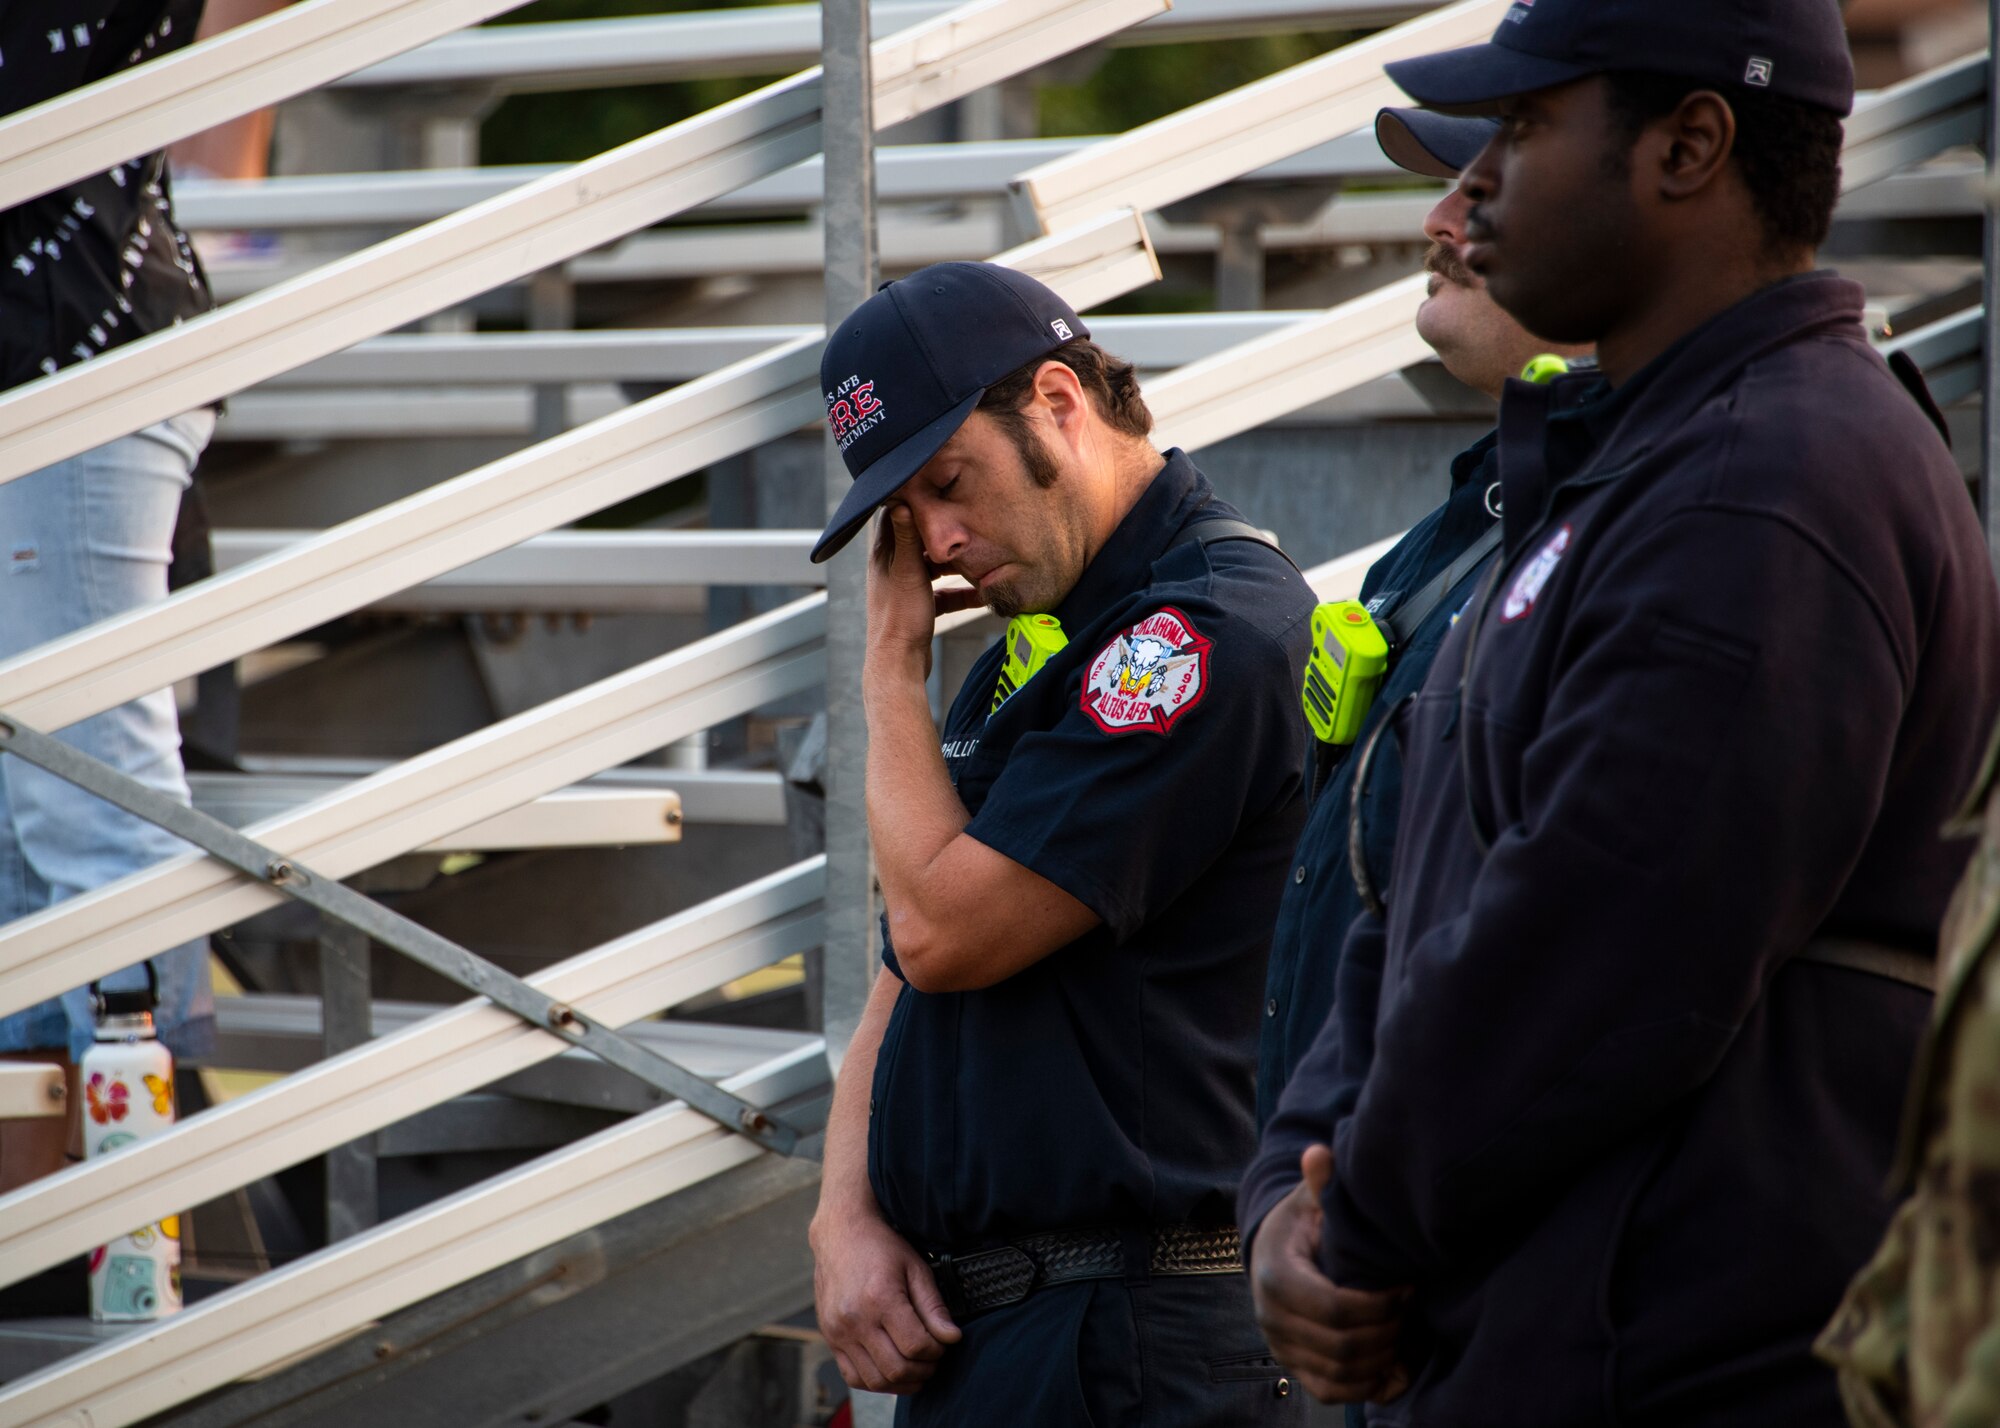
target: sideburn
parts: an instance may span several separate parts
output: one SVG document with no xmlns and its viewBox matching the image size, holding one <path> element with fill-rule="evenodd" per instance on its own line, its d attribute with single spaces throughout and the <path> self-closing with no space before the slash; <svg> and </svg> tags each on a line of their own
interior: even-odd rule
<svg viewBox="0 0 2000 1428">
<path fill-rule="evenodd" d="M 1007 435 L 1021 459 L 1030 478 L 1039 489 L 1053 488 L 1061 478 L 1061 468 L 1029 421 L 1018 411 L 995 411 L 988 413 Z"/>
</svg>

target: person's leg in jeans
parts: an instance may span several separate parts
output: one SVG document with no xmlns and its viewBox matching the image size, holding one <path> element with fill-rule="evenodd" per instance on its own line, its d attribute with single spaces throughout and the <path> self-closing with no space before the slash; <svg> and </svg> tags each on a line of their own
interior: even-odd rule
<svg viewBox="0 0 2000 1428">
<path fill-rule="evenodd" d="M 182 492 L 214 426 L 212 412 L 183 415 L 0 486 L 0 660 L 164 597 L 172 533 Z M 181 840 L 17 759 L 0 756 L 0 926 L 187 850 Z M 164 689 L 55 732 L 65 741 L 157 789 L 187 799 L 173 693 Z M 178 1057 L 202 1055 L 212 1048 L 215 1028 L 204 938 L 154 956 L 162 994 L 156 1020 L 162 1038 Z M 0 1018 L 0 1053 L 45 1053 L 75 1061 L 90 1041 L 92 1022 L 86 990 L 79 988 L 55 1000 Z M 0 1133 L 0 1189 L 60 1167 L 60 1148 L 47 1165 L 46 1135 Z M 112 985 L 144 985 L 143 967 L 106 977 Z"/>
</svg>

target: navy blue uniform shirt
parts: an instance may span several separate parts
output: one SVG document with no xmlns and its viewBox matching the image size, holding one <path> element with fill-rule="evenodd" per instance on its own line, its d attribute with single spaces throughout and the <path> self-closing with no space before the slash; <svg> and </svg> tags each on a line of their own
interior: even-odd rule
<svg viewBox="0 0 2000 1428">
<path fill-rule="evenodd" d="M 1509 387 L 1500 417 L 1506 539 L 1487 597 L 1452 630 L 1400 731 L 1406 776 L 1387 917 L 1357 923 L 1342 964 L 1379 969 L 1370 1051 L 1352 1056 L 1333 1021 L 1287 1087 L 1276 1120 L 1332 1141 L 1337 1167 L 1322 1240 L 1328 1273 L 1356 1287 L 1414 1285 L 1403 1328 L 1413 1387 L 1368 1422 L 1497 1428 L 1837 1426 L 1843 1420 L 1832 1376 L 1809 1352 L 1850 1276 L 1876 1247 L 1892 1207 L 1882 1190 L 1928 997 L 1898 982 L 1797 957 L 1814 938 L 1847 937 L 1928 950 L 1969 847 L 1938 835 L 1974 773 L 2000 694 L 2000 600 L 1965 483 L 1927 420 L 1866 343 L 1857 284 L 1816 273 L 1776 284 L 1719 315 L 1594 406 L 1591 378 Z M 1344 1116 L 1341 1078 L 1361 1076 Z"/>
<path fill-rule="evenodd" d="M 1282 1090 L 1334 1005 L 1335 973 L 1348 928 L 1365 910 L 1349 865 L 1349 827 L 1356 753 L 1392 707 L 1422 684 L 1453 617 L 1475 591 L 1491 556 L 1464 575 L 1412 634 L 1380 688 L 1355 744 L 1315 794 L 1280 907 L 1272 942 L 1258 1074 L 1259 1126 L 1269 1122 Z M 1500 505 L 1494 435 L 1489 434 L 1452 460 L 1450 498 L 1418 523 L 1370 568 L 1360 591 L 1362 601 L 1378 616 L 1390 614 L 1473 545 L 1490 526 Z M 1400 752 L 1393 738 L 1385 738 L 1376 749 L 1360 811 L 1364 856 L 1377 892 L 1388 887 L 1402 776 Z M 1259 1205 L 1240 1222 L 1248 1229 L 1269 1205 Z M 1298 1179 L 1295 1156 L 1290 1179 L 1279 1195 Z"/>
<path fill-rule="evenodd" d="M 1253 1074 L 1270 929 L 1304 813 L 1305 730 L 1297 700 L 1314 596 L 1279 553 L 1250 540 L 1171 543 L 1195 515 L 1234 515 L 1177 450 L 1055 613 L 1070 643 L 989 717 L 1002 654 L 997 645 L 976 662 L 946 720 L 942 747 L 956 791 L 972 817 L 965 832 L 1069 892 L 1103 919 L 1103 926 L 990 989 L 942 995 L 902 987 L 876 1060 L 869 1148 L 870 1179 L 888 1222 L 920 1249 L 962 1251 L 1056 1228 L 1232 1223 L 1236 1181 L 1254 1149 Z"/>
</svg>

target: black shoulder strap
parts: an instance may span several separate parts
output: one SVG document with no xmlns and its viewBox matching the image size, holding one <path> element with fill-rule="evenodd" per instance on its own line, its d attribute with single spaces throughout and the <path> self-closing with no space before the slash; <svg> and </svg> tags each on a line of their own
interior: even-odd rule
<svg viewBox="0 0 2000 1428">
<path fill-rule="evenodd" d="M 1265 546 L 1284 557 L 1295 568 L 1299 568 L 1269 534 L 1245 521 L 1226 517 L 1203 517 L 1198 514 L 1184 525 L 1166 548 L 1171 551 L 1191 542 L 1198 542 L 1205 547 L 1222 541 L 1245 540 Z"/>
<path fill-rule="evenodd" d="M 1499 544 L 1502 533 L 1502 523 L 1496 519 L 1485 532 L 1455 560 L 1407 599 L 1377 620 L 1384 629 L 1394 650 L 1405 647 L 1418 629 L 1454 587 Z"/>
</svg>

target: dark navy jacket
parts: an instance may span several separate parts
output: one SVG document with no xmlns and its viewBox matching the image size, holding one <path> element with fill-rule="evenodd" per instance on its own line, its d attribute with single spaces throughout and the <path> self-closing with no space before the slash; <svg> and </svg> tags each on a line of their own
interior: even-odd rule
<svg viewBox="0 0 2000 1428">
<path fill-rule="evenodd" d="M 1323 1242 L 1328 1272 L 1346 1284 L 1416 1286 L 1404 1328 L 1414 1387 L 1368 1421 L 1438 1428 L 1841 1424 L 1833 1380 L 1807 1347 L 1883 1231 L 1891 1206 L 1882 1193 L 1906 1079 L 1929 1006 L 1924 993 L 1860 972 L 1792 959 L 1815 936 L 1849 936 L 1928 950 L 1968 849 L 1938 833 L 1972 775 L 2000 696 L 2000 602 L 1966 487 L 1936 434 L 1863 339 L 1859 286 L 1819 273 L 1769 287 L 1694 332 L 1611 397 L 1592 402 L 1590 377 L 1509 387 L 1500 420 L 1506 539 L 1490 597 L 1452 631 L 1401 730 L 1407 774 L 1387 924 L 1365 918 L 1349 940 L 1348 963 L 1381 968 L 1372 1057 L 1323 1038 L 1292 1080 L 1278 1118 L 1331 1131 L 1337 1166 Z M 1364 1075 L 1349 1115 L 1326 1115 L 1354 1074 Z"/>
<path fill-rule="evenodd" d="M 870 1179 L 888 1222 L 920 1249 L 964 1251 L 1050 1229 L 1232 1223 L 1237 1179 L 1254 1150 L 1253 1078 L 1269 933 L 1303 818 L 1306 731 L 1297 701 L 1314 597 L 1298 572 L 1270 547 L 1246 540 L 1171 545 L 1191 517 L 1231 514 L 1184 455 L 1176 451 L 1056 612 L 1070 643 L 989 717 L 1002 652 L 996 645 L 973 667 L 944 725 L 942 745 L 956 791 L 972 817 L 965 832 L 1066 890 L 1096 912 L 1105 925 L 990 989 L 942 995 L 902 988 L 877 1058 L 869 1146 Z"/>
<path fill-rule="evenodd" d="M 1461 578 L 1411 636 L 1382 685 L 1356 743 L 1314 797 L 1280 909 L 1272 941 L 1258 1073 L 1259 1125 L 1269 1122 L 1283 1088 L 1334 1005 L 1335 969 L 1348 926 L 1365 910 L 1349 866 L 1349 828 L 1355 758 L 1379 722 L 1395 704 L 1421 686 L 1454 615 L 1472 595 L 1490 557 Z M 1359 596 L 1377 616 L 1391 613 L 1461 555 L 1490 527 L 1498 506 L 1498 468 L 1491 434 L 1453 459 L 1450 498 L 1416 525 L 1369 569 Z M 1365 857 L 1376 889 L 1388 887 L 1402 776 L 1400 750 L 1386 737 L 1376 750 L 1360 809 Z M 1289 1175 L 1256 1196 L 1245 1186 L 1243 1225 L 1248 1228 L 1299 1179 L 1295 1154 Z"/>
</svg>

